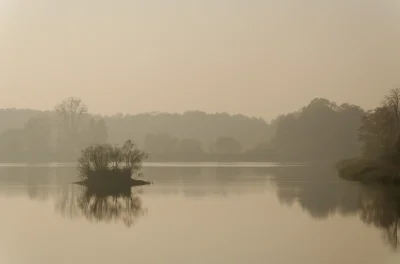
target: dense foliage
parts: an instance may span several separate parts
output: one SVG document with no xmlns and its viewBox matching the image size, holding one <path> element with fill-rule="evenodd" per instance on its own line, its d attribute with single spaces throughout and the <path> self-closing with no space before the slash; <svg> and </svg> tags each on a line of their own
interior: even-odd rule
<svg viewBox="0 0 400 264">
<path fill-rule="evenodd" d="M 349 179 L 365 181 L 378 181 L 390 183 L 400 182 L 399 164 L 400 158 L 400 89 L 391 90 L 379 107 L 365 113 L 359 131 L 360 140 L 362 144 L 362 155 L 358 158 L 350 160 L 341 161 L 338 165 L 339 171 L 342 177 Z"/>
<path fill-rule="evenodd" d="M 364 111 L 358 106 L 346 104 L 339 105 L 326 99 L 314 99 L 305 107 L 296 112 L 281 116 L 274 120 L 272 124 L 276 127 L 276 132 L 271 141 L 267 141 L 253 149 L 253 155 L 258 156 L 264 156 L 268 159 L 280 160 L 303 161 L 309 161 L 334 160 L 347 157 L 353 157 L 358 155 L 360 151 L 360 144 L 358 141 L 358 131 Z"/>
<path fill-rule="evenodd" d="M 360 129 L 360 138 L 363 144 L 363 156 L 370 159 L 383 159 L 395 163 L 399 162 L 400 154 L 400 107 L 400 89 L 396 89 L 391 91 L 385 98 L 380 106 L 371 111 L 368 111 L 364 117 L 362 125 Z"/>
<path fill-rule="evenodd" d="M 112 177 L 115 179 L 131 179 L 132 176 L 141 176 L 142 161 L 147 158 L 147 154 L 136 147 L 136 145 L 131 140 L 127 140 L 122 147 L 117 146 L 113 146 L 109 144 L 93 145 L 88 147 L 83 150 L 81 156 L 78 161 L 78 168 L 81 178 L 89 180 L 98 180 L 103 177 Z"/>
</svg>

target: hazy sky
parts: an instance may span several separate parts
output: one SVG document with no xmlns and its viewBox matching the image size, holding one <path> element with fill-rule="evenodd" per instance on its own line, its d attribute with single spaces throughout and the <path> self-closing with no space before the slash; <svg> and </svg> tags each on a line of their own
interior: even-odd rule
<svg viewBox="0 0 400 264">
<path fill-rule="evenodd" d="M 131 113 L 154 111 L 179 112 L 196 109 L 210 112 L 223 111 L 271 118 L 280 113 L 296 109 L 316 97 L 323 97 L 340 102 L 350 102 L 369 108 L 377 104 L 387 90 L 400 86 L 400 1 L 396 0 L 142 0 L 70 0 L 66 1 L 44 0 L 0 0 L 0 109 L 8 107 L 50 109 L 59 101 L 68 96 L 77 96 L 85 101 L 92 112 L 110 114 L 118 112 Z"/>
</svg>

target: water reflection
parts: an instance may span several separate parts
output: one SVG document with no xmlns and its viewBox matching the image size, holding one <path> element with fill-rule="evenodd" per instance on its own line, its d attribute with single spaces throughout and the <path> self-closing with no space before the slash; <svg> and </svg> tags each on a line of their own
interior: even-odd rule
<svg viewBox="0 0 400 264">
<path fill-rule="evenodd" d="M 276 194 L 281 203 L 290 206 L 297 204 L 307 212 L 315 219 L 325 219 L 337 214 L 343 216 L 356 215 L 364 224 L 371 225 L 382 230 L 384 240 L 394 249 L 399 249 L 399 237 L 398 232 L 399 228 L 400 206 L 400 187 L 391 187 L 380 185 L 364 185 L 356 183 L 345 182 L 337 178 L 334 169 L 327 167 L 314 167 L 297 168 L 295 172 L 290 168 L 283 170 L 276 170 L 271 179 L 275 184 L 277 190 Z"/>
<path fill-rule="evenodd" d="M 344 181 L 338 178 L 334 169 L 327 166 L 311 166 L 309 167 L 278 169 L 274 170 L 270 179 L 274 184 L 276 188 L 276 194 L 280 202 L 285 205 L 290 205 L 297 204 L 307 212 L 315 219 L 326 219 L 333 215 L 338 214 L 345 216 L 347 215 L 356 214 L 359 209 L 360 193 L 361 186 L 357 184 Z"/>
<path fill-rule="evenodd" d="M 243 168 L 234 167 L 201 168 L 157 167 L 145 168 L 146 179 L 153 181 L 156 184 L 145 189 L 144 195 L 181 195 L 198 199 L 215 195 L 227 197 L 234 195 L 260 194 L 273 191 L 282 206 L 299 206 L 314 220 L 324 221 L 335 215 L 346 217 L 357 217 L 361 223 L 369 225 L 382 230 L 384 241 L 395 249 L 399 249 L 400 188 L 380 186 L 369 186 L 343 181 L 338 178 L 333 167 L 323 166 L 307 166 L 309 167 Z M 0 195 L 24 195 L 33 200 L 50 201 L 55 204 L 55 211 L 68 219 L 79 219 L 83 218 L 93 223 L 98 222 L 109 223 L 113 222 L 122 223 L 129 228 L 148 211 L 143 205 L 142 198 L 142 189 L 135 188 L 111 192 L 107 190 L 95 190 L 69 184 L 76 179 L 76 167 L 0 167 Z"/>
<path fill-rule="evenodd" d="M 385 241 L 391 245 L 393 249 L 399 249 L 399 236 L 398 232 L 399 228 L 400 204 L 400 187 L 391 187 L 376 185 L 373 186 L 365 186 L 362 190 L 360 208 L 360 219 L 365 223 L 376 227 L 383 230 L 383 236 Z"/>
<path fill-rule="evenodd" d="M 127 227 L 131 227 L 138 218 L 144 215 L 148 211 L 143 207 L 140 195 L 140 189 L 132 188 L 127 188 L 119 190 L 113 190 L 111 191 L 104 188 L 90 188 L 73 186 L 62 193 L 56 200 L 56 210 L 64 216 L 72 219 L 84 216 L 88 221 L 95 222 L 103 222 L 107 223 L 114 222 L 123 222 Z M 76 189 L 80 189 L 77 193 Z"/>
<path fill-rule="evenodd" d="M 92 222 L 123 222 L 127 227 L 131 227 L 138 218 L 146 213 L 146 209 L 143 208 L 142 201 L 140 197 L 141 189 L 132 188 L 111 191 L 106 189 L 89 189 L 85 187 L 69 184 L 76 179 L 76 167 L 56 167 L 34 166 L 27 166 L 21 167 L 14 166 L 10 167 L 0 167 L 0 195 L 26 195 L 31 199 L 37 201 L 49 201 L 55 204 L 55 211 L 68 219 L 84 218 Z"/>
<path fill-rule="evenodd" d="M 268 178 L 265 173 L 258 173 L 252 168 L 228 167 L 211 167 L 207 168 L 191 167 L 152 167 L 150 168 L 144 168 L 144 173 L 149 180 L 156 184 L 150 188 L 146 189 L 146 192 L 156 195 L 176 195 L 181 194 L 186 197 L 201 198 L 212 196 L 223 196 L 253 194 L 266 192 L 265 188 L 268 183 Z"/>
</svg>

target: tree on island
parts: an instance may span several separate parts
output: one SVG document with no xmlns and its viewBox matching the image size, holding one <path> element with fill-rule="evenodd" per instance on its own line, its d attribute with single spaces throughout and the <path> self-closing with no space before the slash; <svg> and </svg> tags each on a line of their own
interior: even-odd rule
<svg viewBox="0 0 400 264">
<path fill-rule="evenodd" d="M 94 144 L 101 144 L 107 142 L 108 130 L 103 118 L 95 117 L 89 113 L 87 105 L 79 98 L 72 97 L 68 97 L 55 106 L 56 119 L 55 117 L 58 139 L 57 137 L 58 144 L 57 148 L 58 152 L 69 159 L 76 158 L 80 150 L 81 149 Z"/>
<path fill-rule="evenodd" d="M 142 176 L 141 168 L 143 160 L 147 158 L 147 153 L 137 148 L 137 147 L 131 140 L 127 140 L 122 147 L 117 146 L 113 146 L 109 144 L 99 144 L 90 146 L 84 149 L 78 161 L 78 168 L 82 181 L 81 183 L 89 185 L 103 183 L 112 183 L 126 185 L 140 185 L 147 184 L 147 182 L 135 179 Z"/>
</svg>

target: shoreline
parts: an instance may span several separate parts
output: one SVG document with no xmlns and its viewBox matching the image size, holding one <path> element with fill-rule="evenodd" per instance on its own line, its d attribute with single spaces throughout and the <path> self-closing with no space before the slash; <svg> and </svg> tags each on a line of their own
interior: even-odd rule
<svg viewBox="0 0 400 264">
<path fill-rule="evenodd" d="M 90 181 L 86 180 L 84 180 L 73 182 L 70 184 L 82 185 L 80 186 L 90 187 L 94 187 L 105 186 L 104 184 L 108 184 L 106 186 L 110 186 L 116 187 L 120 186 L 127 187 L 131 187 L 148 185 L 153 184 L 149 181 L 139 180 L 134 179 L 130 179 L 129 182 L 123 181 L 125 182 L 109 180 L 93 181 L 94 180 Z"/>
<path fill-rule="evenodd" d="M 352 181 L 369 184 L 374 183 L 378 183 L 392 185 L 400 185 L 400 167 L 383 161 L 363 159 L 364 158 L 353 158 L 355 159 L 342 160 L 337 163 L 336 167 L 340 178 L 348 181 Z"/>
</svg>

